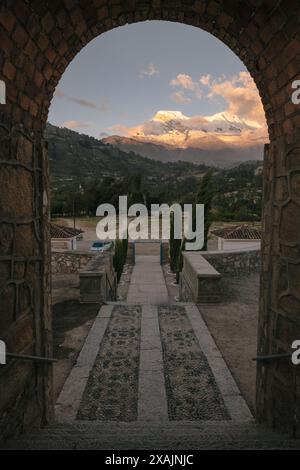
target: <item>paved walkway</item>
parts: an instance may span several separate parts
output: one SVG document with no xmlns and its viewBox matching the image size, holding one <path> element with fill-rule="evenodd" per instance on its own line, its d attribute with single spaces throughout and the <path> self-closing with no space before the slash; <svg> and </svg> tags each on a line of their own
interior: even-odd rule
<svg viewBox="0 0 300 470">
<path fill-rule="evenodd" d="M 131 278 L 127 299 L 127 304 L 146 304 L 159 305 L 168 303 L 168 294 L 161 266 L 160 267 L 159 256 L 151 255 L 136 255 L 136 261 Z"/>
<path fill-rule="evenodd" d="M 123 449 L 256 448 L 285 448 L 297 446 L 296 441 L 286 440 L 256 425 L 244 400 L 196 305 L 189 303 L 169 303 L 165 281 L 158 256 L 140 256 L 136 259 L 128 294 L 127 302 L 112 302 L 101 308 L 78 359 L 65 384 L 56 406 L 56 419 L 60 422 L 34 434 L 9 443 L 6 447 L 21 448 Z"/>
</svg>

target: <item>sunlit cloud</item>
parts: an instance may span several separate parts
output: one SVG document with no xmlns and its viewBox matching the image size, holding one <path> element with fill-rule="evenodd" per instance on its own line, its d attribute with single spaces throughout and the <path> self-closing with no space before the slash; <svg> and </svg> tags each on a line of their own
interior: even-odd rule
<svg viewBox="0 0 300 470">
<path fill-rule="evenodd" d="M 208 98 L 222 97 L 228 104 L 227 112 L 232 115 L 235 115 L 242 119 L 253 122 L 256 126 L 266 128 L 266 121 L 263 106 L 255 83 L 248 72 L 240 72 L 239 74 L 219 82 L 212 82 Z"/>
<path fill-rule="evenodd" d="M 157 75 L 161 74 L 160 73 L 157 67 L 152 63 L 150 63 L 147 68 L 139 73 L 138 77 L 142 79 L 142 78 L 147 77 L 151 77 Z"/>
<path fill-rule="evenodd" d="M 60 89 L 57 89 L 55 93 L 55 97 L 61 98 L 77 104 L 80 106 L 85 107 L 103 112 L 107 112 L 108 110 L 108 106 L 106 102 L 101 103 L 97 104 L 91 101 L 78 97 L 74 97 L 67 94 Z"/>
<path fill-rule="evenodd" d="M 65 127 L 71 129 L 89 128 L 92 127 L 90 123 L 81 121 L 74 120 L 70 120 L 62 123 L 62 127 Z"/>
<path fill-rule="evenodd" d="M 201 100 L 203 93 L 199 83 L 193 80 L 191 76 L 186 74 L 179 74 L 173 79 L 169 83 L 173 88 L 177 88 L 177 91 L 171 94 L 171 99 L 178 103 L 183 103 L 187 104 L 192 102 L 192 98 L 185 93 L 190 92 L 191 94 Z"/>
<path fill-rule="evenodd" d="M 212 78 L 210 74 L 206 74 L 208 75 L 202 75 L 199 80 L 200 83 L 205 86 L 209 86 L 211 82 Z"/>
<path fill-rule="evenodd" d="M 192 99 L 186 96 L 185 96 L 183 91 L 178 91 L 171 94 L 171 99 L 175 102 L 179 104 L 190 104 L 192 101 Z"/>
</svg>

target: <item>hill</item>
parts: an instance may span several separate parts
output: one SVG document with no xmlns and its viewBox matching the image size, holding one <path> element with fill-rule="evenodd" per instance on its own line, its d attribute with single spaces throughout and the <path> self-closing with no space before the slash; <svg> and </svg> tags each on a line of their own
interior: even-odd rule
<svg viewBox="0 0 300 470">
<path fill-rule="evenodd" d="M 164 163 L 141 156 L 133 152 L 128 153 L 94 138 L 65 128 L 60 128 L 47 123 L 45 137 L 48 143 L 48 148 L 51 178 L 54 182 L 69 180 L 73 178 L 84 178 L 129 176 L 135 174 L 142 174 L 145 176 L 154 176 L 192 174 L 205 171 L 208 168 L 204 165 L 197 165 L 188 162 Z"/>
</svg>

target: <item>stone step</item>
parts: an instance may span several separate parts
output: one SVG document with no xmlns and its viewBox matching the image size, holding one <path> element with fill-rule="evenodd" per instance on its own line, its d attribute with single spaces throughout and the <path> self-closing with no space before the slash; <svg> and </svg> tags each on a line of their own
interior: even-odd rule
<svg viewBox="0 0 300 470">
<path fill-rule="evenodd" d="M 3 444 L 0 448 L 5 449 L 94 449 L 119 450 L 130 449 L 134 450 L 145 449 L 266 449 L 294 449 L 300 447 L 300 441 L 292 439 L 288 436 L 276 433 L 253 422 L 208 421 L 196 422 L 187 422 L 183 421 L 158 423 L 144 421 L 127 423 L 113 422 L 102 422 L 98 421 L 92 422 L 77 421 L 71 424 L 54 424 L 33 433 L 29 436 L 24 436 Z"/>
</svg>

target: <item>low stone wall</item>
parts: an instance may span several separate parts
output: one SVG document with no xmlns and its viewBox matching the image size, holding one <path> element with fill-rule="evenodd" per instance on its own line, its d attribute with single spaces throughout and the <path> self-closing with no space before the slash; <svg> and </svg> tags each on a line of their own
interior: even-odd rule
<svg viewBox="0 0 300 470">
<path fill-rule="evenodd" d="M 51 258 L 52 274 L 73 274 L 77 273 L 87 265 L 90 260 L 94 258 L 97 253 L 92 251 L 91 253 L 76 251 L 67 251 L 63 252 L 59 251 L 55 252 L 53 251 L 51 254 Z"/>
<path fill-rule="evenodd" d="M 113 264 L 113 253 L 106 251 L 93 258 L 83 270 L 79 273 L 80 285 L 80 303 L 97 303 L 101 304 L 106 301 L 115 301 L 117 294 L 117 279 Z"/>
<path fill-rule="evenodd" d="M 200 252 L 185 252 L 183 255 L 183 269 L 180 275 L 180 291 L 179 296 L 181 301 L 187 302 L 204 303 L 212 303 L 219 302 L 222 297 L 222 291 L 220 283 L 221 279 L 221 274 L 202 256 Z"/>
<path fill-rule="evenodd" d="M 257 272 L 260 270 L 261 260 L 261 254 L 260 250 L 255 249 L 251 250 L 227 251 L 217 251 L 201 252 L 201 254 L 217 271 L 223 275 L 238 276 L 244 273 Z"/>
<path fill-rule="evenodd" d="M 254 249 L 253 250 L 200 252 L 189 252 L 183 253 L 183 258 L 184 262 L 183 269 L 180 275 L 180 299 L 183 301 L 192 301 L 198 303 L 217 302 L 225 298 L 229 295 L 228 290 L 228 277 L 239 276 L 247 273 L 259 271 L 260 267 L 260 250 Z M 211 273 L 204 261 L 206 261 L 212 268 Z"/>
</svg>

